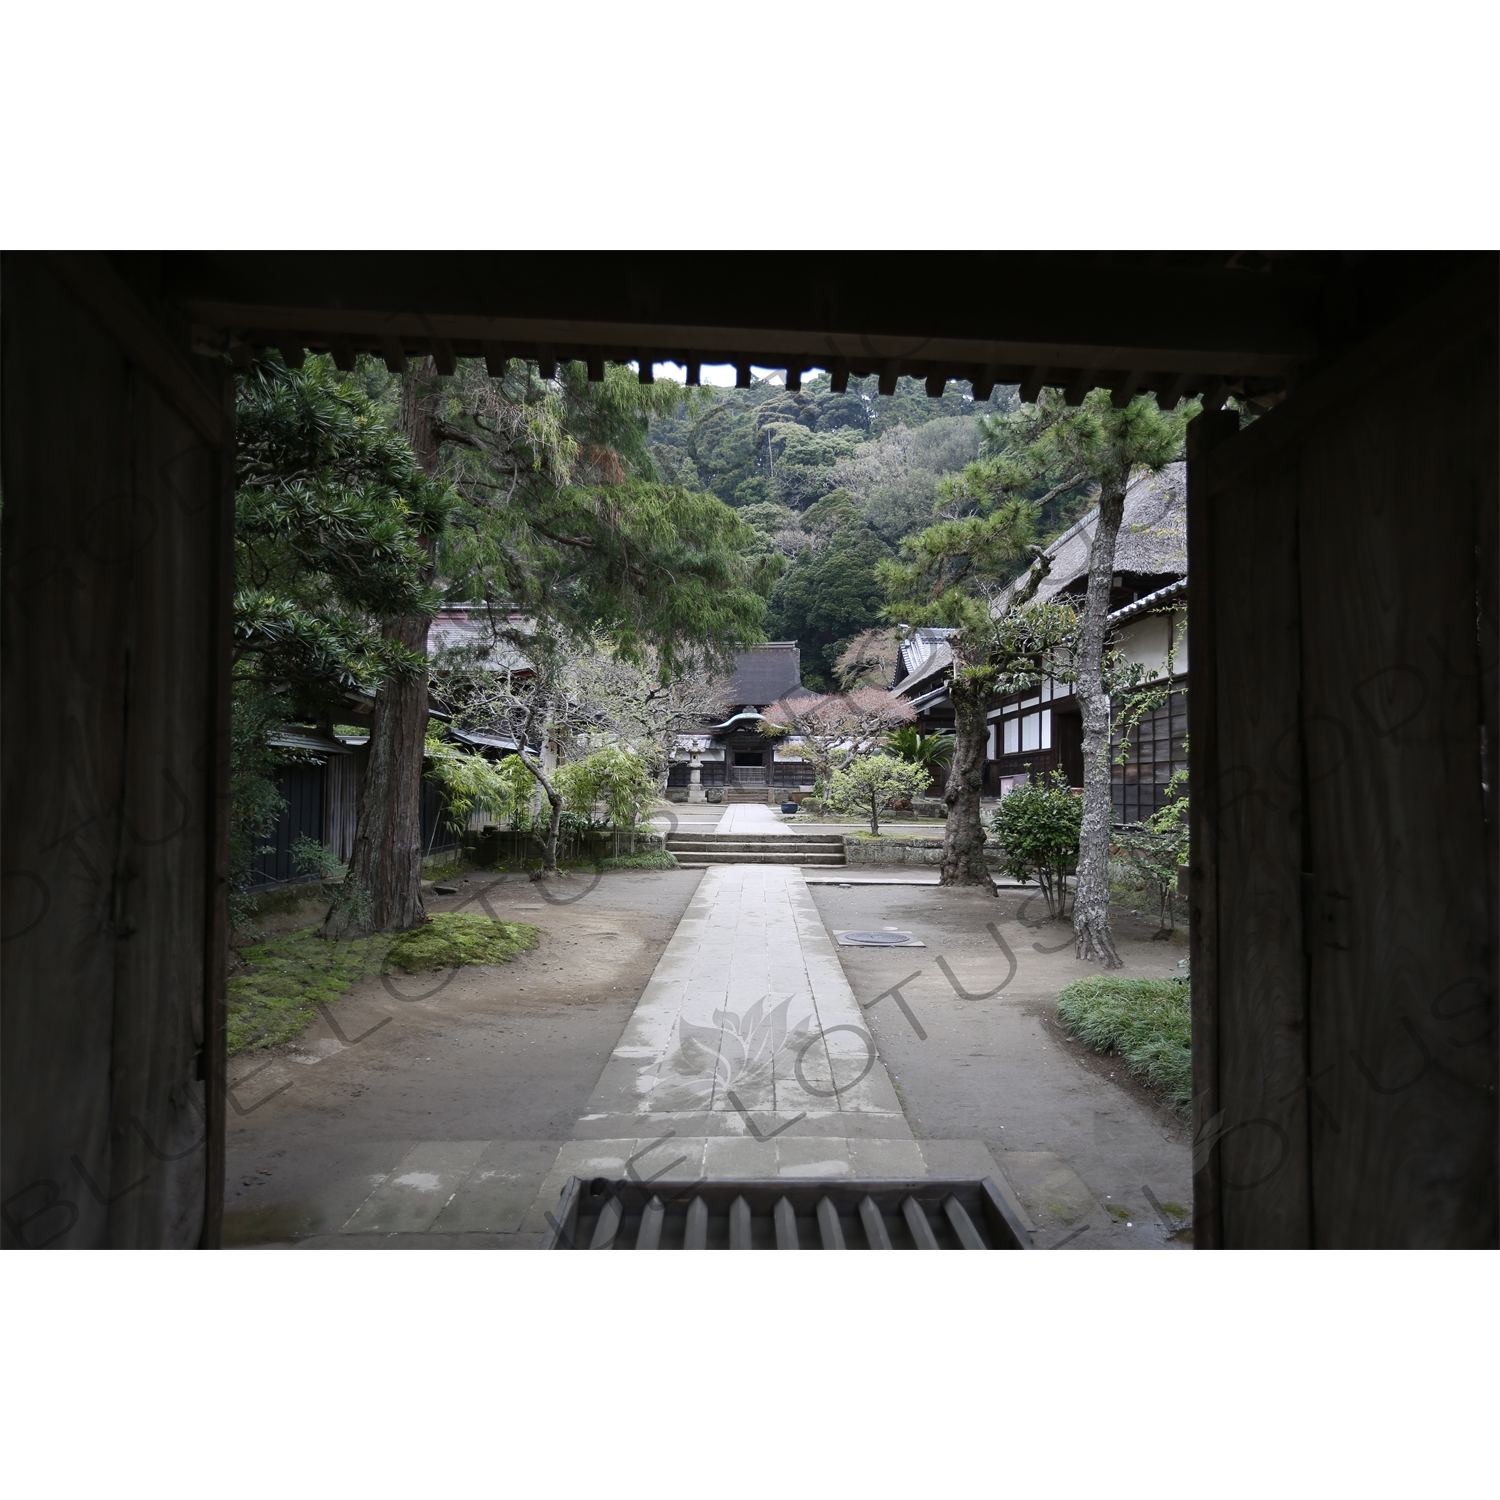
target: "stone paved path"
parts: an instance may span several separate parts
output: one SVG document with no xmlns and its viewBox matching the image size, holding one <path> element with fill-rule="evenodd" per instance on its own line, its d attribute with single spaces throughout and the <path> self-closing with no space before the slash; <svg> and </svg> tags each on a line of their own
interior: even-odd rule
<svg viewBox="0 0 1500 1500">
<path fill-rule="evenodd" d="M 575 1134 L 590 1137 L 636 1137 L 671 1129 L 690 1136 L 766 1136 L 792 1129 L 803 1135 L 911 1138 L 911 1132 L 802 874 L 792 866 L 730 865 L 707 869 L 605 1069 Z"/>
<path fill-rule="evenodd" d="M 723 835 L 782 835 L 790 837 L 794 831 L 775 816 L 767 804 L 735 804 L 726 809 L 715 828 L 715 833 Z"/>
</svg>

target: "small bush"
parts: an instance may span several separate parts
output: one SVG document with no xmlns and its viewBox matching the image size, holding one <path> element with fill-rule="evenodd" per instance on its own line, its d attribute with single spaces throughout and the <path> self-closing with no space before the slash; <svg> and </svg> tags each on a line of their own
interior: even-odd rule
<svg viewBox="0 0 1500 1500">
<path fill-rule="evenodd" d="M 341 877 L 345 870 L 344 864 L 333 851 L 320 841 L 303 834 L 293 844 L 290 851 L 294 868 L 300 873 L 313 876 L 320 880 L 327 881 Z"/>
<path fill-rule="evenodd" d="M 1036 879 L 1042 888 L 1051 918 L 1065 916 L 1067 893 L 1066 876 L 1076 865 L 1081 834 L 1082 800 L 1070 790 L 1065 773 L 1059 767 L 1050 778 L 1029 781 L 1004 796 L 990 823 L 1003 851 L 1003 870 L 1017 880 Z"/>
<path fill-rule="evenodd" d="M 620 870 L 666 870 L 680 868 L 677 859 L 669 850 L 654 850 L 645 853 L 605 858 L 598 867 L 603 871 Z"/>
<path fill-rule="evenodd" d="M 1057 999 L 1058 1016 L 1071 1032 L 1098 1052 L 1122 1057 L 1129 1072 L 1150 1088 L 1160 1091 L 1179 1112 L 1185 1112 L 1191 1100 L 1191 1024 L 1189 983 L 1184 979 L 1158 979 L 1097 976 L 1078 980 L 1064 988 Z"/>
</svg>

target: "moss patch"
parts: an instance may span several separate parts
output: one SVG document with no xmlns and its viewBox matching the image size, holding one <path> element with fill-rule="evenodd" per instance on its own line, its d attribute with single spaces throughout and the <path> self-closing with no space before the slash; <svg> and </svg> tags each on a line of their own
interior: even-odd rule
<svg viewBox="0 0 1500 1500">
<path fill-rule="evenodd" d="M 322 939 L 319 927 L 305 927 L 238 950 L 244 966 L 228 983 L 228 1054 L 273 1046 L 291 1039 L 315 1018 L 316 1006 L 340 999 L 361 977 L 378 972 L 392 941 L 389 935 L 335 942 Z"/>
<path fill-rule="evenodd" d="M 536 945 L 541 932 L 526 924 L 497 921 L 481 914 L 441 913 L 411 932 L 335 942 L 322 939 L 319 927 L 302 928 L 238 950 L 244 967 L 230 979 L 228 989 L 228 1054 L 265 1048 L 291 1040 L 315 1018 L 318 1006 L 341 999 L 359 979 L 381 972 L 411 972 L 507 961 Z"/>
<path fill-rule="evenodd" d="M 1060 1020 L 1075 1035 L 1098 1052 L 1121 1056 L 1132 1076 L 1159 1092 L 1180 1112 L 1185 1112 L 1191 1099 L 1190 1016 L 1189 984 L 1183 980 L 1110 977 L 1099 976 L 1076 981 L 1062 990 L 1056 1003 Z"/>
<path fill-rule="evenodd" d="M 399 935 L 389 948 L 386 967 L 410 973 L 474 965 L 505 962 L 536 946 L 540 929 L 521 923 L 503 922 L 478 913 L 441 913 L 422 925 Z"/>
</svg>

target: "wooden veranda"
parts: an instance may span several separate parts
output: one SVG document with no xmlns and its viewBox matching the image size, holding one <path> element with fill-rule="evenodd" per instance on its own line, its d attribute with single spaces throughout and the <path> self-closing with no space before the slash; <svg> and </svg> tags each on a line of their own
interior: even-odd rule
<svg viewBox="0 0 1500 1500">
<path fill-rule="evenodd" d="M 219 1243 L 225 1112 L 239 1107 L 223 1070 L 234 364 L 260 348 L 328 350 L 343 369 L 364 349 L 396 368 L 422 354 L 449 372 L 457 358 L 581 360 L 598 379 L 607 360 L 659 361 L 783 368 L 793 389 L 806 371 L 922 378 L 935 396 L 949 379 L 1063 389 L 1204 399 L 1189 449 L 1196 1243 L 1201 1246 L 1495 1246 L 1500 1238 L 1496 1072 L 1497 409 L 1496 255 L 1187 254 L 739 255 L 535 254 L 9 254 L 3 259 L 4 615 L 4 1244 L 19 1247 L 213 1247 Z M 1264 415 L 1241 432 L 1231 393 Z"/>
</svg>

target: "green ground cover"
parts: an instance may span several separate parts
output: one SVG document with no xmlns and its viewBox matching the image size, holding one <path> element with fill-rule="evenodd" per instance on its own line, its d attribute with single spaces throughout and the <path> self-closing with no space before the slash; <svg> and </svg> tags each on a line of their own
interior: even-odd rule
<svg viewBox="0 0 1500 1500">
<path fill-rule="evenodd" d="M 537 943 L 539 930 L 526 924 L 497 921 L 478 913 L 442 913 L 407 933 L 338 941 L 324 940 L 316 926 L 276 935 L 238 950 L 242 968 L 228 981 L 228 1055 L 273 1046 L 291 1039 L 315 1018 L 318 1006 L 339 1000 L 359 979 L 382 972 L 412 972 L 508 961 Z"/>
<path fill-rule="evenodd" d="M 1062 990 L 1057 1001 L 1058 1016 L 1069 1031 L 1098 1052 L 1122 1057 L 1131 1076 L 1162 1094 L 1180 1112 L 1185 1112 L 1191 1099 L 1190 992 L 1186 979 L 1157 979 L 1096 976 L 1075 981 Z"/>
<path fill-rule="evenodd" d="M 602 871 L 622 870 L 664 870 L 680 868 L 676 858 L 669 850 L 656 850 L 638 854 L 604 858 L 599 867 Z"/>
</svg>

